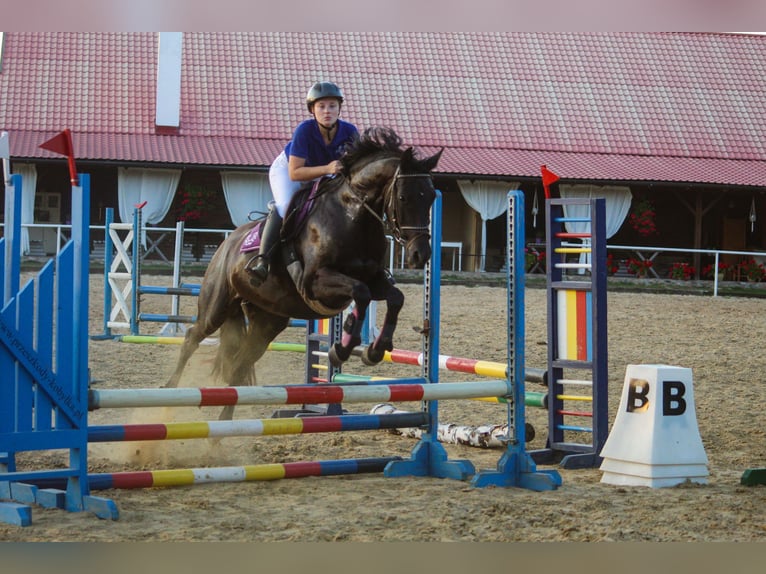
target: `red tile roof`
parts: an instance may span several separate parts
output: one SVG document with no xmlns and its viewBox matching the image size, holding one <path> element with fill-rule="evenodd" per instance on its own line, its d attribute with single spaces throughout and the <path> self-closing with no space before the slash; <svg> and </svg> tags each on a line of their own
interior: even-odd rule
<svg viewBox="0 0 766 574">
<path fill-rule="evenodd" d="M 177 135 L 157 135 L 154 123 L 158 37 L 153 33 L 6 33 L 0 80 L 0 129 L 9 131 L 12 158 L 52 157 L 37 146 L 64 127 L 72 130 L 78 159 L 255 167 L 266 167 L 289 137 L 293 127 L 307 116 L 303 96 L 312 82 L 327 79 L 337 82 L 347 95 L 342 116 L 362 127 L 376 124 L 392 126 L 408 143 L 430 150 L 447 147 L 437 171 L 449 174 L 536 177 L 543 163 L 567 179 L 680 181 L 764 186 L 766 181 L 766 85 L 766 36 L 689 33 L 184 33 L 180 125 Z"/>
</svg>

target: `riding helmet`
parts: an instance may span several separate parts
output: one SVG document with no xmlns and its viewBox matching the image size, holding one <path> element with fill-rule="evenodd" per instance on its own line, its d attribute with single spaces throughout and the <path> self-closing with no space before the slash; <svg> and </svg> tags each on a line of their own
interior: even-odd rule
<svg viewBox="0 0 766 574">
<path fill-rule="evenodd" d="M 313 105 L 317 100 L 325 98 L 336 98 L 342 105 L 344 98 L 341 89 L 335 84 L 331 82 L 316 82 L 309 90 L 306 99 L 308 111 L 312 113 Z"/>
</svg>

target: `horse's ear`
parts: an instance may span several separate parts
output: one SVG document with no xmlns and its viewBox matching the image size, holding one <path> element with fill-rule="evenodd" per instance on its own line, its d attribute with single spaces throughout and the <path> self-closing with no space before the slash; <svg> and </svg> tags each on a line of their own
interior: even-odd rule
<svg viewBox="0 0 766 574">
<path fill-rule="evenodd" d="M 436 166 L 444 150 L 444 148 L 429 158 L 418 160 L 414 159 L 414 150 L 412 147 L 408 147 L 401 156 L 401 164 L 405 173 L 415 172 L 420 173 L 430 173 Z"/>
<path fill-rule="evenodd" d="M 432 156 L 423 160 L 423 164 L 425 171 L 430 172 L 435 168 L 438 163 L 441 156 L 445 148 L 443 148 Z"/>
</svg>

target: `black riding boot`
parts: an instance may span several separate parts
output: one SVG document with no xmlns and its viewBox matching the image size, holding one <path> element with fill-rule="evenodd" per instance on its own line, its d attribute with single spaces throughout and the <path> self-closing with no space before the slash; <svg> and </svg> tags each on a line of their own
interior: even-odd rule
<svg viewBox="0 0 766 574">
<path fill-rule="evenodd" d="M 251 276 L 251 282 L 257 286 L 264 282 L 268 276 L 271 253 L 276 246 L 279 240 L 282 223 L 282 218 L 274 206 L 270 210 L 262 230 L 259 253 L 252 258 L 248 263 L 246 267 Z"/>
</svg>

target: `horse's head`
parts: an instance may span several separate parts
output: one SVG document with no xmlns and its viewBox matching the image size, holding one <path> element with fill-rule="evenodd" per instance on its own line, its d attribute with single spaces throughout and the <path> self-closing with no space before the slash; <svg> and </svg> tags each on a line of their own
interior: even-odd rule
<svg viewBox="0 0 766 574">
<path fill-rule="evenodd" d="M 386 214 L 393 229 L 395 239 L 405 248 L 405 262 L 409 268 L 423 268 L 431 257 L 430 233 L 430 218 L 431 208 L 436 196 L 431 174 L 438 162 L 443 150 L 428 158 L 420 160 L 414 157 L 413 147 L 406 149 L 402 155 L 392 180 L 386 207 Z"/>
<path fill-rule="evenodd" d="M 426 159 L 416 159 L 412 146 L 403 150 L 402 141 L 391 128 L 373 127 L 367 129 L 349 148 L 341 159 L 344 166 L 344 174 L 352 189 L 383 210 L 383 214 L 376 215 L 383 223 L 383 215 L 390 230 L 396 241 L 404 246 L 406 265 L 411 268 L 423 268 L 430 258 L 430 211 L 435 195 L 431 172 L 436 166 L 443 150 Z"/>
</svg>

